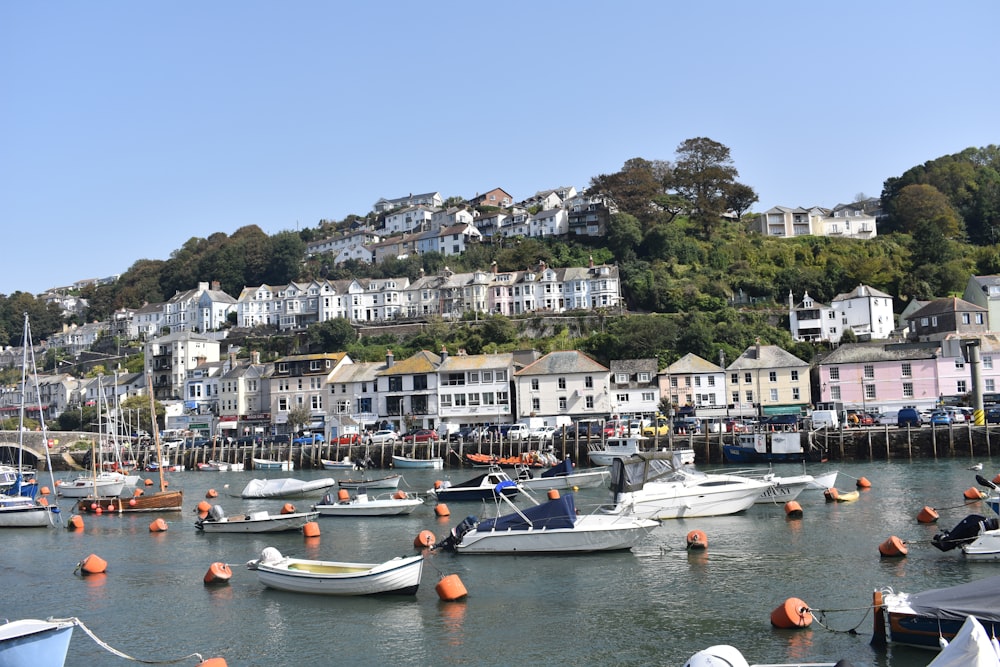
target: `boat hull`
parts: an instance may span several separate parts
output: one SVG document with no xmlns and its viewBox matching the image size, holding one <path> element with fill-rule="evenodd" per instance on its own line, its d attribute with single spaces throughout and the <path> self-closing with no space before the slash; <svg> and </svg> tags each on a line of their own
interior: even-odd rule
<svg viewBox="0 0 1000 667">
<path fill-rule="evenodd" d="M 399 558 L 380 564 L 345 563 L 284 558 L 275 563 L 253 562 L 261 584 L 272 589 L 297 593 L 340 596 L 405 595 L 415 595 L 419 587 L 423 565 L 423 556 Z"/>
<path fill-rule="evenodd" d="M 55 524 L 52 516 L 53 508 L 35 503 L 32 499 L 25 497 L 5 497 L 0 500 L 0 528 L 22 528 L 45 527 Z"/>
<path fill-rule="evenodd" d="M 659 520 L 729 515 L 745 511 L 755 503 L 758 496 L 772 484 L 753 480 L 745 480 L 743 484 L 729 486 L 690 486 L 672 482 L 662 483 L 650 482 L 642 490 L 630 493 L 622 502 L 632 512 L 641 517 Z"/>
<path fill-rule="evenodd" d="M 165 491 L 152 494 L 139 496 L 127 499 L 118 497 L 112 498 L 82 499 L 75 506 L 76 513 L 97 513 L 98 508 L 104 513 L 129 513 L 175 511 L 181 511 L 183 507 L 183 491 Z"/>
<path fill-rule="evenodd" d="M 218 521 L 208 520 L 200 521 L 195 524 L 198 529 L 206 533 L 240 533 L 244 534 L 253 533 L 269 533 L 301 530 L 305 524 L 315 519 L 320 515 L 318 511 L 273 515 L 266 512 L 254 513 L 237 517 L 226 517 Z"/>
<path fill-rule="evenodd" d="M 912 594 L 901 592 L 897 593 L 887 589 L 874 592 L 874 628 L 873 643 L 881 643 L 886 640 L 893 643 L 936 649 L 940 648 L 939 637 L 950 641 L 957 634 L 968 616 L 974 615 L 992 637 L 1000 633 L 1000 618 L 995 605 L 996 596 L 1000 590 L 1000 577 L 994 576 L 959 585 Z"/>
<path fill-rule="evenodd" d="M 294 499 L 320 496 L 337 483 L 331 478 L 323 478 L 315 480 L 304 481 L 289 478 L 270 480 L 251 480 L 240 494 L 243 499 L 263 499 L 267 498 L 282 499 Z"/>
<path fill-rule="evenodd" d="M 366 500 L 355 499 L 346 503 L 316 504 L 312 508 L 322 516 L 345 517 L 394 516 L 407 515 L 411 513 L 418 507 L 424 504 L 422 500 L 414 498 L 395 499 L 390 498 Z"/>
<path fill-rule="evenodd" d="M 0 665 L 7 667 L 60 667 L 64 665 L 75 622 L 69 620 L 49 621 L 27 619 L 6 623 L 0 626 Z"/>
<path fill-rule="evenodd" d="M 60 496 L 67 498 L 104 497 L 119 496 L 125 487 L 125 479 L 123 474 L 120 479 L 98 479 L 95 486 L 93 479 L 78 479 L 57 486 L 57 491 Z"/>
<path fill-rule="evenodd" d="M 529 479 L 518 479 L 518 485 L 525 489 L 532 491 L 559 490 L 579 488 L 595 488 L 606 484 L 610 478 L 610 471 L 606 468 L 550 477 L 537 477 Z"/>
<path fill-rule="evenodd" d="M 796 499 L 805 489 L 807 485 L 807 481 L 795 482 L 789 482 L 774 477 L 775 485 L 762 491 L 755 500 L 755 504 L 782 504 Z"/>
<path fill-rule="evenodd" d="M 364 479 L 360 480 L 346 479 L 337 480 L 339 488 L 354 489 L 362 488 L 371 489 L 397 489 L 403 476 L 397 474 L 375 479 Z"/>
<path fill-rule="evenodd" d="M 736 445 L 728 444 L 723 446 L 723 454 L 727 461 L 735 463 L 758 463 L 767 462 L 780 463 L 812 461 L 817 462 L 824 460 L 820 453 L 813 454 L 805 452 L 777 453 L 761 453 L 750 447 L 743 447 Z"/>
<path fill-rule="evenodd" d="M 291 461 L 277 461 L 253 458 L 252 461 L 254 470 L 282 471 L 287 472 L 293 471 L 294 467 Z"/>
<path fill-rule="evenodd" d="M 981 532 L 975 540 L 970 543 L 962 545 L 961 548 L 966 559 L 972 561 L 995 561 L 1000 560 L 1000 530 L 990 530 Z"/>
<path fill-rule="evenodd" d="M 438 457 L 427 459 L 416 459 L 407 457 L 392 455 L 392 464 L 395 468 L 414 469 L 443 469 L 443 459 Z"/>
<path fill-rule="evenodd" d="M 473 530 L 465 534 L 455 548 L 459 553 L 480 554 L 549 553 L 583 553 L 626 550 L 631 548 L 645 537 L 659 523 L 628 516 L 591 515 L 578 518 L 573 528 L 531 528 L 524 530 L 492 530 L 481 532 Z"/>
</svg>

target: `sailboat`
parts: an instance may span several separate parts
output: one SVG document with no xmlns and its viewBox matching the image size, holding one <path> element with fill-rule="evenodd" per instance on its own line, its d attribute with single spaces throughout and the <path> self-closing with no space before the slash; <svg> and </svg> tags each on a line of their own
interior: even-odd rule
<svg viewBox="0 0 1000 667">
<path fill-rule="evenodd" d="M 38 489 L 37 483 L 25 483 L 23 477 L 23 460 L 25 424 L 25 408 L 28 383 L 28 350 L 32 351 L 31 366 L 36 395 L 40 396 L 27 312 L 24 318 L 24 329 L 22 371 L 22 386 L 19 417 L 19 438 L 17 472 L 15 481 L 12 486 L 0 494 L 0 527 L 43 527 L 55 524 L 58 517 L 59 507 L 49 506 L 46 499 L 35 500 Z M 42 422 L 43 439 L 47 439 L 44 430 L 44 420 L 39 404 L 39 417 Z M 47 467 L 51 475 L 52 463 L 48 459 L 48 450 L 46 450 Z M 51 485 L 55 486 L 53 477 Z"/>
<path fill-rule="evenodd" d="M 103 389 L 103 376 L 98 376 L 97 380 L 98 388 L 98 435 L 94 442 L 91 454 L 91 472 L 87 474 L 82 474 L 74 479 L 62 482 L 57 488 L 59 495 L 66 498 L 88 498 L 92 500 L 105 497 L 120 496 L 124 493 L 128 480 L 125 474 L 116 470 L 104 470 L 101 453 L 106 433 L 110 433 L 109 421 L 103 418 L 104 412 L 102 408 L 107 406 Z"/>
<path fill-rule="evenodd" d="M 115 512 L 119 513 L 136 512 L 182 511 L 183 491 L 167 491 L 163 467 L 159 467 L 159 491 L 148 495 L 140 489 L 136 489 L 133 497 L 127 499 L 116 496 L 97 499 L 83 499 L 76 506 L 77 512 Z M 147 391 L 149 395 L 152 428 L 157 460 L 162 460 L 161 442 L 155 414 L 155 398 L 152 384 L 151 373 L 147 372 Z"/>
</svg>

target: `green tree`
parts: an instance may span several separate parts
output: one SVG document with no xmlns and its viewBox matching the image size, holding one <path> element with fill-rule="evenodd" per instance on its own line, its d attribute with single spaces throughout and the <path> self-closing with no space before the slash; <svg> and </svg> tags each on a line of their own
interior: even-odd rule
<svg viewBox="0 0 1000 667">
<path fill-rule="evenodd" d="M 639 220 L 632 215 L 624 212 L 620 212 L 612 215 L 609 222 L 606 239 L 609 246 L 617 258 L 624 260 L 635 256 L 643 237 Z"/>
<path fill-rule="evenodd" d="M 334 318 L 310 326 L 306 333 L 307 342 L 311 351 L 318 352 L 337 352 L 346 350 L 351 345 L 356 342 L 358 336 L 356 331 L 347 318 Z"/>
<path fill-rule="evenodd" d="M 670 163 L 659 161 L 651 161 L 637 157 L 626 161 L 620 171 L 612 174 L 603 174 L 592 178 L 588 192 L 593 194 L 600 193 L 610 198 L 621 212 L 629 214 L 639 220 L 645 225 L 651 224 L 655 217 L 654 199 L 665 192 L 664 182 L 670 173 Z"/>
<path fill-rule="evenodd" d="M 299 434 L 312 420 L 310 408 L 304 405 L 293 407 L 289 412 L 287 422 L 292 434 Z"/>
<path fill-rule="evenodd" d="M 687 139 L 678 146 L 677 157 L 669 182 L 673 190 L 687 201 L 690 207 L 692 220 L 701 228 L 704 238 L 710 238 L 728 207 L 727 197 L 737 183 L 738 172 L 732 161 L 729 147 L 705 137 Z"/>
</svg>

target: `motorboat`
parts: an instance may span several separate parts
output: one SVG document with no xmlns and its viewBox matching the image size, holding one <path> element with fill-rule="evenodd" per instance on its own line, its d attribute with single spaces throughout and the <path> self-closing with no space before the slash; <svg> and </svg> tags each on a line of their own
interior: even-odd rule
<svg viewBox="0 0 1000 667">
<path fill-rule="evenodd" d="M 293 463 L 289 460 L 280 461 L 268 459 L 252 458 L 253 470 L 259 470 L 278 471 L 291 472 L 294 468 Z"/>
<path fill-rule="evenodd" d="M 212 460 L 197 464 L 198 471 L 209 472 L 243 472 L 245 468 L 245 464 L 241 462 L 233 462 L 215 461 Z"/>
<path fill-rule="evenodd" d="M 485 554 L 543 553 L 581 553 L 624 550 L 630 549 L 659 524 L 654 521 L 627 514 L 616 515 L 597 513 L 583 515 L 577 514 L 573 493 L 559 495 L 557 491 L 550 491 L 550 500 L 521 510 L 505 495 L 497 495 L 497 517 L 478 521 L 475 517 L 467 517 L 446 536 L 436 547 L 462 553 Z M 510 513 L 501 515 L 501 509 L 506 505 Z"/>
<path fill-rule="evenodd" d="M 302 498 L 320 496 L 337 483 L 331 478 L 322 478 L 308 481 L 291 478 L 277 478 L 275 479 L 253 479 L 244 487 L 239 496 L 245 499 L 261 499 L 265 498 L 286 499 Z"/>
<path fill-rule="evenodd" d="M 608 438 L 603 442 L 596 442 L 588 445 L 588 458 L 593 466 L 610 466 L 616 459 L 628 458 L 637 453 L 653 451 L 649 438 L 638 436 L 617 436 Z M 677 467 L 695 464 L 695 451 L 691 448 L 660 449 L 660 451 L 670 453 L 673 463 Z"/>
<path fill-rule="evenodd" d="M 204 518 L 200 518 L 195 523 L 196 528 L 206 533 L 266 533 L 299 530 L 307 523 L 316 519 L 320 515 L 317 511 L 271 514 L 266 511 L 255 511 L 233 516 L 226 516 L 221 506 L 213 505 Z"/>
<path fill-rule="evenodd" d="M 394 468 L 415 469 L 443 469 L 443 458 L 439 457 L 433 457 L 426 459 L 420 459 L 404 456 L 392 455 L 392 464 Z"/>
<path fill-rule="evenodd" d="M 940 648 L 939 637 L 951 641 L 958 633 L 968 616 L 975 616 L 991 637 L 1000 634 L 1000 608 L 996 604 L 1000 591 L 1000 575 L 948 587 L 935 589 L 912 594 L 894 591 L 888 587 L 874 591 L 873 598 L 875 612 L 874 621 L 873 643 L 882 644 L 889 642 L 928 648 Z"/>
<path fill-rule="evenodd" d="M 0 665 L 7 667 L 62 667 L 65 662 L 74 627 L 78 623 L 73 619 L 54 619 L 46 620 L 25 619 L 0 623 Z"/>
<path fill-rule="evenodd" d="M 337 483 L 340 488 L 351 489 L 365 488 L 370 489 L 397 489 L 402 479 L 402 475 L 398 474 L 394 474 L 378 478 L 370 479 L 363 477 L 360 479 L 340 479 Z"/>
<path fill-rule="evenodd" d="M 813 490 L 824 491 L 827 489 L 835 487 L 839 471 L 832 471 L 819 475 L 813 475 L 813 480 L 806 485 L 806 490 Z"/>
<path fill-rule="evenodd" d="M 401 491 L 381 496 L 370 496 L 363 487 L 353 496 L 345 489 L 340 489 L 336 498 L 331 494 L 326 494 L 320 502 L 311 508 L 316 511 L 322 516 L 395 516 L 410 514 L 418 507 L 424 504 L 422 499 Z"/>
<path fill-rule="evenodd" d="M 729 470 L 719 474 L 739 475 L 754 479 L 773 482 L 773 485 L 762 490 L 755 500 L 755 504 L 782 504 L 794 500 L 808 487 L 814 483 L 815 479 L 812 475 L 805 474 L 788 476 L 776 474 L 772 469 L 762 471 L 758 470 Z"/>
<path fill-rule="evenodd" d="M 329 470 L 353 470 L 358 467 L 350 458 L 349 456 L 345 456 L 342 460 L 338 461 L 325 459 L 321 459 L 321 463 L 324 469 Z"/>
<path fill-rule="evenodd" d="M 607 466 L 578 471 L 568 455 L 564 460 L 536 475 L 529 467 L 515 467 L 515 477 L 518 484 L 522 489 L 533 491 L 542 491 L 554 489 L 560 490 L 567 489 L 590 488 L 604 485 L 610 477 L 610 470 Z"/>
<path fill-rule="evenodd" d="M 247 562 L 248 569 L 256 571 L 261 584 L 272 589 L 301 593 L 346 596 L 375 595 L 415 595 L 419 587 L 423 565 L 423 556 L 397 557 L 382 563 L 361 563 L 298 559 L 284 556 L 274 547 L 268 547 L 263 550 L 259 559 Z"/>
<path fill-rule="evenodd" d="M 774 482 L 736 475 L 704 473 L 685 467 L 675 468 L 668 453 L 655 452 L 635 454 L 631 459 L 617 459 L 613 465 L 611 475 L 612 507 L 609 511 L 614 513 L 631 512 L 645 518 L 658 519 L 691 518 L 734 514 L 748 509 L 765 490 L 774 486 Z"/>
<path fill-rule="evenodd" d="M 995 517 L 990 518 L 977 514 L 970 514 L 950 530 L 943 530 L 932 537 L 932 545 L 943 551 L 949 551 L 957 547 L 961 549 L 966 559 L 982 561 L 1000 560 L 1000 518 Z"/>
<path fill-rule="evenodd" d="M 45 527 L 56 523 L 55 515 L 59 513 L 59 507 L 49 506 L 37 501 L 33 497 L 24 495 L 1 493 L 0 498 L 0 528 L 12 528 Z M 17 489 L 16 485 L 7 491 L 12 491 Z"/>
<path fill-rule="evenodd" d="M 186 470 L 185 465 L 177 463 L 171 463 L 168 459 L 163 459 L 159 461 L 150 461 L 146 466 L 146 471 L 155 472 L 162 470 L 166 472 L 182 472 Z"/>
<path fill-rule="evenodd" d="M 127 482 L 126 475 L 119 472 L 101 471 L 93 474 L 87 473 L 67 481 L 63 481 L 56 487 L 58 495 L 67 498 L 107 497 L 115 497 L 120 496 Z"/>
<path fill-rule="evenodd" d="M 452 501 L 467 501 L 494 500 L 498 495 L 513 496 L 517 495 L 519 491 L 517 484 L 500 467 L 492 467 L 488 472 L 459 483 L 452 483 L 448 480 L 436 482 L 434 487 L 426 492 L 441 502 Z"/>
<path fill-rule="evenodd" d="M 837 662 L 806 662 L 784 663 L 768 663 L 764 665 L 750 665 L 739 650 L 730 645 L 716 645 L 695 653 L 685 664 L 684 667 L 811 667 L 851 667 L 851 663 L 842 660 Z"/>
<path fill-rule="evenodd" d="M 727 461 L 734 463 L 823 461 L 827 458 L 825 450 L 809 442 L 809 434 L 798 430 L 782 431 L 758 431 L 735 433 L 736 441 L 722 444 L 723 454 Z M 806 445 L 802 444 L 805 435 Z"/>
</svg>

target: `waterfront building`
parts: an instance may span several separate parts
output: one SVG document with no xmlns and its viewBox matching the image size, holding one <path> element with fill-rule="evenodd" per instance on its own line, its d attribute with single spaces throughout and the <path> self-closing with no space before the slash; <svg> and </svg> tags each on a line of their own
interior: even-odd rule
<svg viewBox="0 0 1000 667">
<path fill-rule="evenodd" d="M 728 386 L 736 414 L 756 414 L 759 418 L 777 414 L 804 414 L 812 402 L 809 378 L 809 364 L 777 346 L 771 345 L 762 345 L 758 343 L 747 349 L 727 367 L 729 378 Z"/>
<path fill-rule="evenodd" d="M 376 377 L 379 414 L 394 425 L 397 431 L 406 432 L 422 428 L 435 428 L 439 417 L 438 402 L 438 369 L 443 359 L 439 355 L 423 350 L 404 360 L 396 361 L 392 351 L 387 350 L 385 368 L 376 373 Z"/>
<path fill-rule="evenodd" d="M 660 396 L 657 373 L 658 363 L 657 358 L 611 360 L 609 365 L 611 413 L 623 416 L 628 415 L 654 417 L 659 411 L 659 400 Z"/>
<path fill-rule="evenodd" d="M 836 295 L 829 306 L 816 302 L 805 291 L 802 302 L 795 304 L 792 292 L 788 295 L 789 319 L 791 334 L 796 341 L 822 342 L 838 343 L 846 330 L 851 330 L 859 340 L 888 339 L 896 327 L 893 309 L 893 299 L 890 295 L 865 285 L 860 285 L 850 292 Z"/>
<path fill-rule="evenodd" d="M 447 348 L 441 348 L 441 363 L 438 367 L 438 401 L 440 422 L 447 428 L 492 423 L 510 423 L 515 421 L 512 411 L 513 407 L 510 397 L 511 380 L 514 369 L 514 357 L 513 353 L 469 355 L 462 349 L 454 355 L 449 355 Z"/>
<path fill-rule="evenodd" d="M 296 408 L 307 408 L 310 414 L 310 421 L 303 428 L 316 433 L 327 434 L 327 422 L 329 399 L 329 381 L 341 366 L 352 364 L 350 357 L 344 352 L 331 353 L 294 355 L 279 358 L 274 364 L 274 368 L 269 379 L 269 410 L 275 432 L 290 434 L 291 428 L 288 423 L 289 413 Z"/>
<path fill-rule="evenodd" d="M 528 416 L 539 417 L 569 417 L 573 419 L 597 418 L 612 414 L 612 401 L 609 369 L 583 353 L 575 350 L 550 352 L 514 373 L 514 381 L 516 400 L 516 418 Z"/>
<path fill-rule="evenodd" d="M 202 335 L 186 331 L 182 331 L 151 339 L 144 347 L 144 369 L 151 374 L 154 393 L 156 400 L 179 399 L 184 396 L 184 385 L 187 378 L 187 371 L 206 361 L 211 362 L 219 361 L 220 355 L 220 342 Z"/>
<path fill-rule="evenodd" d="M 958 298 L 950 297 L 931 301 L 909 316 L 910 338 L 919 341 L 928 341 L 943 340 L 953 333 L 965 336 L 978 336 L 988 331 L 988 309 Z"/>
<path fill-rule="evenodd" d="M 723 368 L 692 353 L 688 353 L 664 369 L 659 376 L 660 394 L 668 400 L 675 408 L 690 407 L 695 408 L 699 416 L 722 416 L 727 400 L 725 388 L 726 372 Z M 733 403 L 739 403 L 738 397 L 735 393 Z"/>
</svg>

